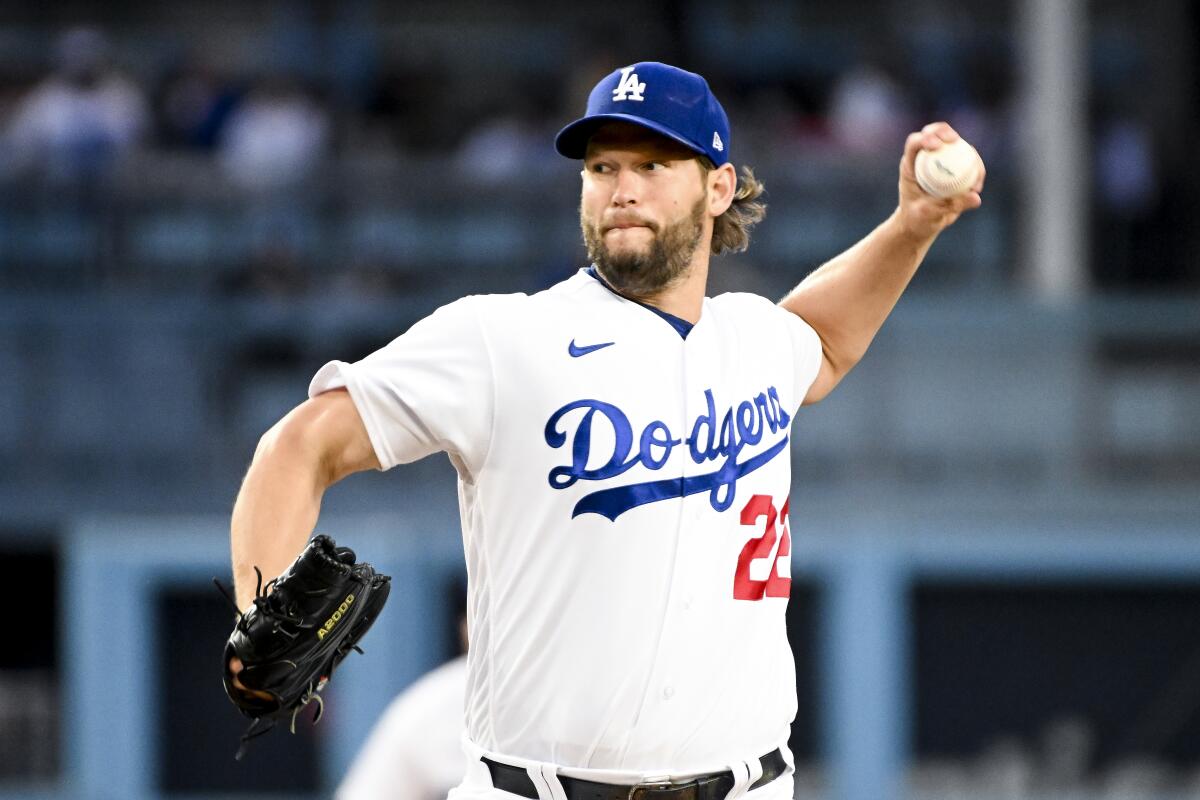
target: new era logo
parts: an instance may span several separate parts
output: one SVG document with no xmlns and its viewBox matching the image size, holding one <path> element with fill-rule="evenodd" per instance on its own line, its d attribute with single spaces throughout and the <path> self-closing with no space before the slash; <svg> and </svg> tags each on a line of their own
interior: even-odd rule
<svg viewBox="0 0 1200 800">
<path fill-rule="evenodd" d="M 712 145 L 713 149 L 719 152 L 723 152 L 724 146 L 718 132 L 714 132 L 713 137 Z"/>
<path fill-rule="evenodd" d="M 639 81 L 637 75 L 631 66 L 621 69 L 622 77 L 617 87 L 613 92 L 613 101 L 619 101 L 630 100 L 643 101 L 643 93 L 647 84 Z"/>
</svg>

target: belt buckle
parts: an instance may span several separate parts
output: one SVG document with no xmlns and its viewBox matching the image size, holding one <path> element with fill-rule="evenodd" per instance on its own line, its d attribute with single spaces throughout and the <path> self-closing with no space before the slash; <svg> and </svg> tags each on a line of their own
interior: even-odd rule
<svg viewBox="0 0 1200 800">
<path fill-rule="evenodd" d="M 648 792 L 680 788 L 688 784 L 678 784 L 672 781 L 669 776 L 665 775 L 660 776 L 653 776 L 645 780 L 631 786 L 626 800 L 644 800 L 644 794 Z"/>
</svg>

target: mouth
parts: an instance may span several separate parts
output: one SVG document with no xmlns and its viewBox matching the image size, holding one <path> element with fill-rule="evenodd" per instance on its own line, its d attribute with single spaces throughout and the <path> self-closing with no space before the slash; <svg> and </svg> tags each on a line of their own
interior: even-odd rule
<svg viewBox="0 0 1200 800">
<path fill-rule="evenodd" d="M 651 225 L 644 223 L 627 222 L 629 223 L 620 223 L 607 226 L 604 229 L 604 233 L 616 230 L 626 230 L 641 229 L 653 231 L 653 229 Z"/>
</svg>

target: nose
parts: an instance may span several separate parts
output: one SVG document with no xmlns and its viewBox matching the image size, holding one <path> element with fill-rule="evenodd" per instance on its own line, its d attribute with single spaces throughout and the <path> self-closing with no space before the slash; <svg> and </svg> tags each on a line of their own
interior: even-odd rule
<svg viewBox="0 0 1200 800">
<path fill-rule="evenodd" d="M 624 207 L 637 204 L 640 193 L 640 179 L 635 170 L 621 169 L 617 172 L 612 201 L 613 206 Z"/>
</svg>

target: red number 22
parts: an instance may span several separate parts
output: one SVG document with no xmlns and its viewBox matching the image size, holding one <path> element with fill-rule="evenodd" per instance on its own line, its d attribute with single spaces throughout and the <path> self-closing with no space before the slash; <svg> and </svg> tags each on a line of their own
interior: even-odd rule
<svg viewBox="0 0 1200 800">
<path fill-rule="evenodd" d="M 766 517 L 763 533 L 747 540 L 740 553 L 734 578 L 733 599 L 756 601 L 766 597 L 789 597 L 791 584 L 790 571 L 790 535 L 787 523 L 790 499 L 786 500 L 778 516 L 782 533 L 782 538 L 776 530 L 777 514 L 772 497 L 765 495 L 753 495 L 741 512 L 741 524 L 745 526 L 756 526 L 759 518 Z M 764 560 L 767 566 L 765 577 L 756 581 L 751 574 L 752 563 L 756 566 L 755 572 L 761 575 Z"/>
</svg>

